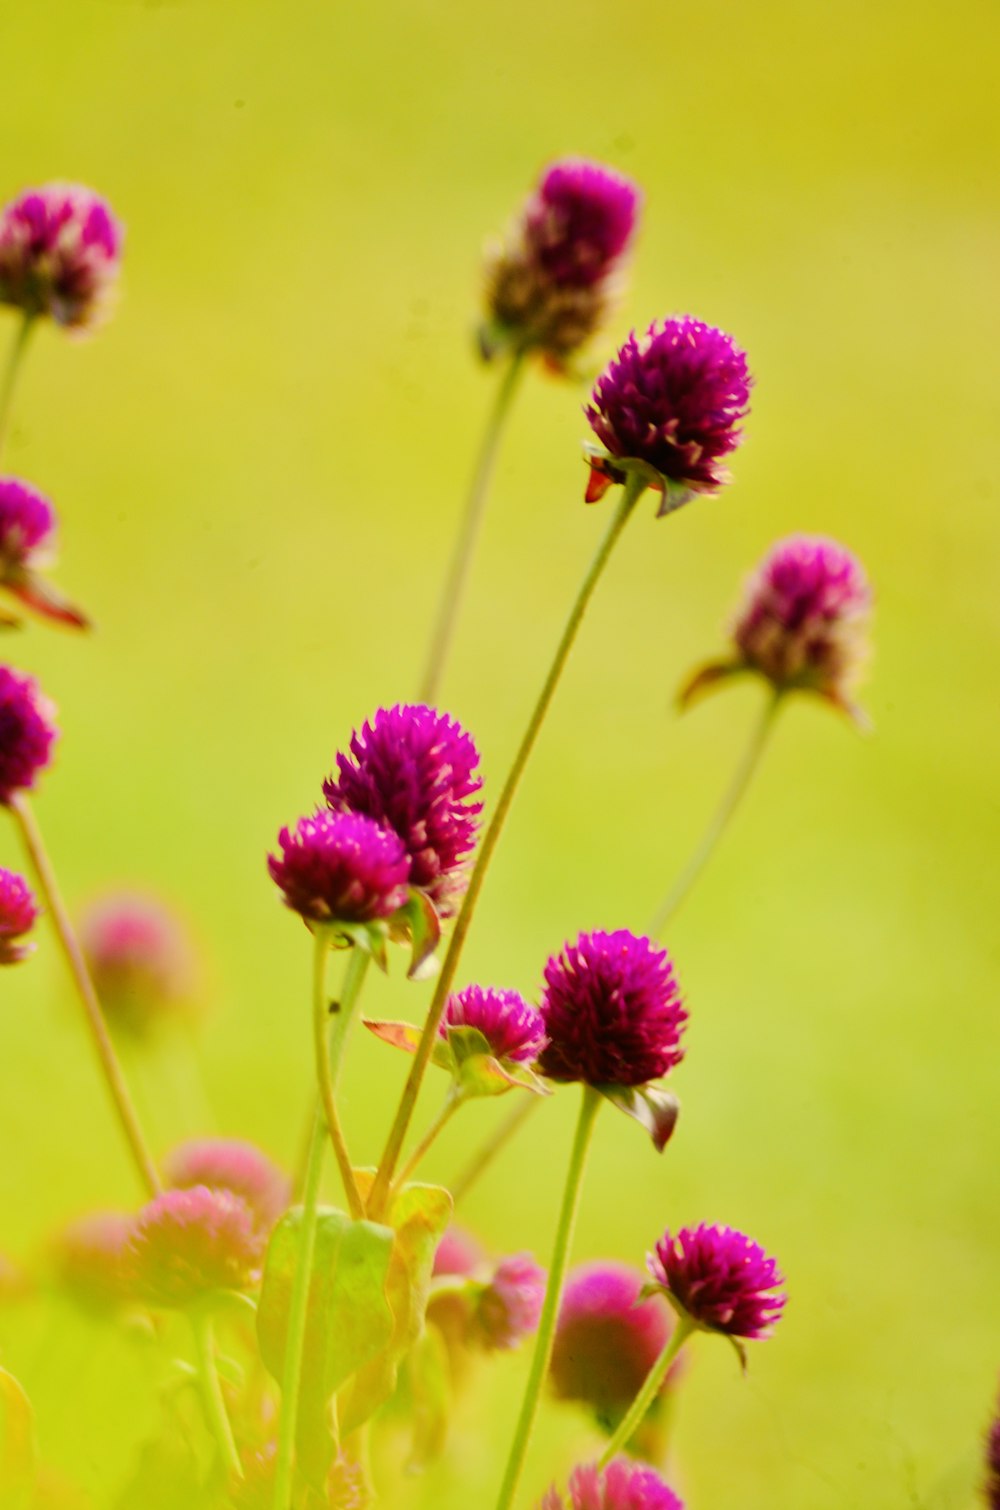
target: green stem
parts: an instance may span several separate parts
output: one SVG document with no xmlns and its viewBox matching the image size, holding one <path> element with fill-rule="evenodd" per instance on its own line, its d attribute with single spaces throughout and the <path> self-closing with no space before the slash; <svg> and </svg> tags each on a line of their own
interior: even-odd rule
<svg viewBox="0 0 1000 1510">
<path fill-rule="evenodd" d="M 0 385 L 0 451 L 5 443 L 12 410 L 12 403 L 23 358 L 34 323 L 34 316 L 26 311 L 19 323 L 10 349 L 6 366 Z"/>
<path fill-rule="evenodd" d="M 598 1465 L 603 1468 L 621 1451 L 625 1449 L 640 1426 L 658 1395 L 671 1365 L 695 1328 L 694 1323 L 687 1317 L 678 1316 L 672 1335 L 657 1360 L 653 1365 L 632 1405 L 609 1441 Z"/>
<path fill-rule="evenodd" d="M 565 626 L 552 663 L 479 850 L 437 982 L 434 996 L 385 1148 L 368 1205 L 369 1215 L 378 1221 L 385 1208 L 394 1173 L 413 1112 L 485 876 L 509 810 L 595 588 L 633 508 L 645 486 L 644 480 L 630 473 L 622 497 L 584 579 Z"/>
<path fill-rule="evenodd" d="M 559 1306 L 579 1202 L 583 1172 L 601 1097 L 593 1087 L 585 1084 L 578 1123 L 570 1160 L 532 1364 L 496 1510 L 509 1510 L 515 1496 L 532 1431 L 542 1390 L 549 1367 Z"/>
<path fill-rule="evenodd" d="M 85 959 L 75 933 L 31 806 L 23 793 L 17 793 L 8 798 L 8 806 L 19 829 L 22 841 L 36 876 L 45 906 L 50 916 L 76 989 L 112 1102 L 138 1172 L 150 1196 L 160 1193 L 162 1186 L 107 1027 Z"/>
<path fill-rule="evenodd" d="M 227 1411 L 216 1366 L 212 1315 L 206 1308 L 200 1308 L 192 1311 L 190 1316 L 194 1338 L 197 1367 L 206 1419 L 210 1430 L 215 1439 L 220 1456 L 229 1474 L 242 1479 L 243 1471 Z"/>
<path fill-rule="evenodd" d="M 650 936 L 656 938 L 679 909 L 713 853 L 749 786 L 768 741 L 782 697 L 781 690 L 775 689 L 767 700 L 727 791 L 695 851 L 667 894 L 649 927 Z"/>
<path fill-rule="evenodd" d="M 335 1085 L 343 1055 L 348 1027 L 366 972 L 369 956 L 359 948 L 352 948 L 333 1030 L 327 1029 L 330 1019 L 324 986 L 326 951 L 318 942 L 314 954 L 314 1046 L 318 1085 L 327 1127 L 334 1150 L 352 1219 L 359 1220 L 364 1216 L 364 1206 L 357 1184 L 336 1106 Z M 317 930 L 317 938 L 329 942 L 324 930 Z"/>
<path fill-rule="evenodd" d="M 517 1104 L 500 1123 L 493 1133 L 487 1138 L 473 1157 L 454 1181 L 448 1183 L 456 1205 L 483 1173 L 506 1144 L 519 1130 L 535 1107 L 541 1104 L 543 1098 L 533 1095 L 515 1097 Z"/>
<path fill-rule="evenodd" d="M 395 1182 L 397 1188 L 405 1184 L 419 1164 L 439 1134 L 466 1098 L 461 1095 L 452 1093 L 448 1096 L 439 1114 L 433 1121 L 422 1139 L 414 1150 Z"/>
<path fill-rule="evenodd" d="M 485 512 L 489 489 L 506 421 L 523 367 L 525 353 L 521 350 L 514 353 L 508 362 L 489 414 L 465 502 L 463 515 L 439 604 L 436 622 L 421 683 L 420 701 L 431 704 L 436 700 Z"/>
</svg>

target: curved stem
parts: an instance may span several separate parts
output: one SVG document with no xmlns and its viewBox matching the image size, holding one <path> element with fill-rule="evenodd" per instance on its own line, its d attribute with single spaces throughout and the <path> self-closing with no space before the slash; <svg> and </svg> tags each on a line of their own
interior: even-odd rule
<svg viewBox="0 0 1000 1510">
<path fill-rule="evenodd" d="M 197 1367 L 206 1419 L 222 1460 L 228 1472 L 238 1478 L 243 1478 L 243 1470 L 227 1412 L 215 1361 L 213 1322 L 211 1314 L 207 1309 L 195 1309 L 190 1316 L 194 1338 Z"/>
<path fill-rule="evenodd" d="M 584 1169 L 601 1096 L 592 1086 L 585 1085 L 566 1181 L 531 1368 L 502 1486 L 497 1503 L 497 1510 L 509 1510 L 516 1492 L 535 1419 L 542 1388 L 548 1371 L 566 1267 L 576 1219 Z"/>
<path fill-rule="evenodd" d="M 31 806 L 23 793 L 14 793 L 8 802 L 36 877 L 46 908 L 50 915 L 75 987 L 112 1101 L 139 1175 L 150 1196 L 160 1193 L 162 1185 L 147 1144 L 102 1012 L 81 948 L 77 939 Z"/>
<path fill-rule="evenodd" d="M 412 1115 L 485 876 L 509 810 L 592 595 L 629 516 L 646 483 L 630 473 L 621 500 L 587 572 L 565 626 L 552 663 L 491 820 L 485 832 L 437 982 L 435 992 L 368 1203 L 369 1214 L 377 1221 L 385 1208 L 392 1179 Z"/>
<path fill-rule="evenodd" d="M 769 696 L 725 795 L 695 851 L 667 894 L 649 927 L 649 936 L 656 938 L 679 909 L 710 858 L 749 786 L 768 741 L 783 694 L 777 688 Z"/>
<path fill-rule="evenodd" d="M 397 1188 L 405 1184 L 430 1148 L 438 1135 L 465 1099 L 462 1095 L 449 1094 L 441 1110 L 407 1161 L 394 1183 Z"/>
<path fill-rule="evenodd" d="M 336 1107 L 335 1084 L 343 1054 L 349 1022 L 366 973 L 369 956 L 359 948 L 352 948 L 340 1001 L 334 1018 L 336 1026 L 333 1032 L 328 1031 L 329 1014 L 324 989 L 326 953 L 319 940 L 329 943 L 324 930 L 317 930 L 317 946 L 314 952 L 314 1010 L 313 1014 L 314 1044 L 318 1085 L 327 1127 L 339 1168 L 351 1216 L 356 1221 L 364 1216 L 364 1208 Z"/>
<path fill-rule="evenodd" d="M 535 1107 L 541 1104 L 542 1099 L 534 1094 L 516 1098 L 518 1103 L 480 1147 L 473 1157 L 454 1181 L 448 1183 L 456 1206 L 506 1144 L 519 1130 Z"/>
<path fill-rule="evenodd" d="M 0 380 L 0 450 L 5 442 L 11 415 L 13 398 L 23 358 L 34 323 L 34 316 L 26 311 L 18 326 L 9 353 L 2 380 Z"/>
<path fill-rule="evenodd" d="M 659 1393 L 671 1365 L 695 1328 L 693 1322 L 687 1316 L 678 1316 L 672 1335 L 647 1376 L 638 1394 L 607 1445 L 599 1461 L 599 1467 L 605 1467 L 617 1453 L 625 1449 L 644 1419 Z"/>
<path fill-rule="evenodd" d="M 517 350 L 508 362 L 489 414 L 465 502 L 463 515 L 438 607 L 436 622 L 420 687 L 419 700 L 432 705 L 437 696 L 484 515 L 491 481 L 505 424 L 523 367 L 525 352 Z"/>
</svg>

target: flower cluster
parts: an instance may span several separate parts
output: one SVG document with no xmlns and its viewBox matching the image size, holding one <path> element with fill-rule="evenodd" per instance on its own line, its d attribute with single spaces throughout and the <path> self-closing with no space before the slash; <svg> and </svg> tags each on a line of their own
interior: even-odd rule
<svg viewBox="0 0 1000 1510">
<path fill-rule="evenodd" d="M 289 1178 L 260 1150 L 247 1140 L 228 1138 L 193 1139 L 175 1148 L 164 1163 L 164 1174 L 169 1184 L 178 1190 L 201 1185 L 230 1192 L 244 1201 L 257 1227 L 266 1234 L 289 1204 L 291 1193 Z"/>
<path fill-rule="evenodd" d="M 19 307 L 29 317 L 48 315 L 58 324 L 81 330 L 96 323 L 117 276 L 124 234 L 105 199 L 78 185 L 51 184 L 24 192 L 0 211 L 0 302 Z"/>
</svg>

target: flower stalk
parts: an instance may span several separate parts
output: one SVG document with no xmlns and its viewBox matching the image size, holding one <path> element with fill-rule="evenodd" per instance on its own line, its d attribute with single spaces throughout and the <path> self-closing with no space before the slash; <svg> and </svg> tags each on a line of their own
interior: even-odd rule
<svg viewBox="0 0 1000 1510">
<path fill-rule="evenodd" d="M 624 1450 L 644 1420 L 649 1410 L 658 1396 L 672 1364 L 696 1327 L 692 1319 L 679 1313 L 672 1335 L 648 1375 L 638 1394 L 608 1443 L 599 1461 L 599 1466 L 603 1468 L 620 1452 Z"/>
<path fill-rule="evenodd" d="M 329 1014 L 324 988 L 326 957 L 329 946 L 329 930 L 320 926 L 316 931 L 316 946 L 314 952 L 314 1008 L 313 1013 L 314 1045 L 318 1086 L 327 1128 L 340 1172 L 351 1216 L 357 1221 L 364 1216 L 364 1206 L 357 1184 L 336 1106 L 335 1089 L 351 1015 L 356 1004 L 367 967 L 369 956 L 359 948 L 352 949 L 344 985 L 343 997 L 334 1016 L 335 1027 L 332 1032 L 328 1030 Z"/>
<path fill-rule="evenodd" d="M 220 1458 L 228 1473 L 238 1478 L 243 1478 L 243 1470 L 220 1384 L 215 1355 L 213 1317 L 206 1305 L 192 1309 L 190 1315 L 195 1347 L 196 1363 L 206 1421 L 215 1440 Z"/>
<path fill-rule="evenodd" d="M 29 339 L 34 326 L 34 317 L 31 312 L 25 312 L 19 322 L 12 342 L 2 380 L 0 380 L 0 452 L 2 450 L 6 439 L 11 417 L 15 391 Z"/>
</svg>

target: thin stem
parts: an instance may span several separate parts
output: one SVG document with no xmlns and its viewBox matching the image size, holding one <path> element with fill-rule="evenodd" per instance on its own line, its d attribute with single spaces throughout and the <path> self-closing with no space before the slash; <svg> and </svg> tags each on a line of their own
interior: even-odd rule
<svg viewBox="0 0 1000 1510">
<path fill-rule="evenodd" d="M 595 588 L 629 516 L 646 483 L 630 473 L 621 500 L 587 572 L 565 626 L 552 663 L 479 850 L 437 982 L 436 989 L 377 1174 L 368 1205 L 369 1213 L 377 1221 L 384 1210 L 393 1176 L 413 1112 L 485 876 L 509 810 Z"/>
<path fill-rule="evenodd" d="M 506 1144 L 520 1129 L 536 1106 L 540 1105 L 543 1098 L 533 1095 L 514 1098 L 518 1103 L 484 1142 L 456 1179 L 448 1184 L 456 1205 L 483 1173 Z"/>
<path fill-rule="evenodd" d="M 0 385 L 0 451 L 5 443 L 12 410 L 12 403 L 23 358 L 34 323 L 34 317 L 30 312 L 26 312 L 17 327 L 9 353 L 7 362 Z"/>
<path fill-rule="evenodd" d="M 330 1018 L 324 989 L 326 949 L 318 943 L 314 953 L 314 1005 L 313 1020 L 316 1067 L 321 1102 L 352 1218 L 358 1220 L 364 1216 L 364 1206 L 357 1184 L 336 1106 L 335 1084 L 343 1054 L 350 1017 L 359 995 L 366 971 L 369 957 L 361 948 L 353 948 L 348 963 L 343 989 L 335 1018 L 336 1028 L 332 1032 L 327 1029 Z M 323 930 L 317 930 L 317 939 L 329 944 Z"/>
<path fill-rule="evenodd" d="M 585 1163 L 601 1098 L 593 1087 L 585 1085 L 566 1181 L 531 1368 L 496 1510 L 509 1510 L 515 1496 L 534 1424 L 543 1385 L 548 1372 L 564 1278 L 575 1225 Z"/>
<path fill-rule="evenodd" d="M 671 1365 L 695 1328 L 694 1323 L 687 1317 L 678 1316 L 672 1335 L 657 1360 L 653 1365 L 632 1405 L 609 1441 L 599 1462 L 600 1468 L 606 1466 L 617 1453 L 624 1450 L 645 1418 L 661 1388 Z"/>
<path fill-rule="evenodd" d="M 32 809 L 25 795 L 19 792 L 8 798 L 9 808 L 18 826 L 24 846 L 36 876 L 46 909 L 50 915 L 74 983 L 112 1101 L 140 1177 L 150 1195 L 155 1196 L 161 1191 L 162 1185 L 146 1141 L 103 1015 L 86 963 L 57 883 L 56 877 Z"/>
<path fill-rule="evenodd" d="M 485 512 L 489 489 L 506 421 L 523 367 L 525 353 L 521 350 L 514 353 L 508 362 L 489 414 L 466 497 L 462 519 L 439 603 L 436 622 L 421 683 L 420 700 L 431 705 L 436 700 Z"/>
<path fill-rule="evenodd" d="M 650 936 L 657 937 L 679 909 L 713 853 L 750 784 L 767 744 L 781 700 L 781 690 L 775 690 L 768 698 L 725 795 L 696 849 L 668 892 L 649 927 Z"/>
<path fill-rule="evenodd" d="M 444 1127 L 463 1102 L 465 1098 L 459 1094 L 449 1094 L 442 1108 L 413 1152 L 395 1182 L 397 1188 L 406 1183 Z"/>
<path fill-rule="evenodd" d="M 216 1366 L 212 1315 L 207 1309 L 197 1309 L 191 1312 L 197 1367 L 206 1419 L 222 1460 L 228 1472 L 238 1478 L 243 1478 L 243 1470 L 226 1407 Z"/>
</svg>

